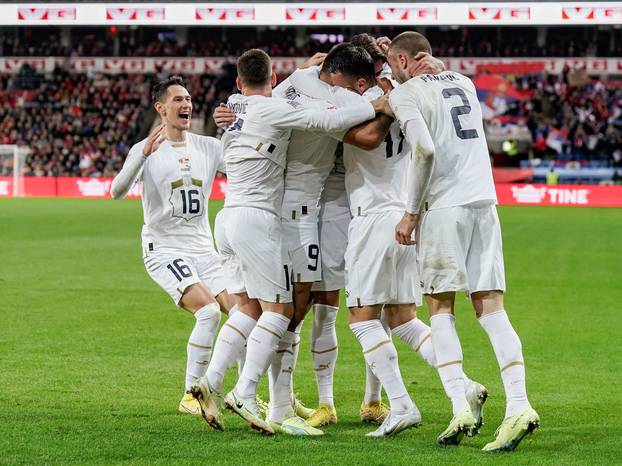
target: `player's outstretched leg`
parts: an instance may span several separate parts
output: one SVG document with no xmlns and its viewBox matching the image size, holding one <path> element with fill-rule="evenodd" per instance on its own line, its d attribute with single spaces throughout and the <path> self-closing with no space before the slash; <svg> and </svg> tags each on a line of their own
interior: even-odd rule
<svg viewBox="0 0 622 466">
<path fill-rule="evenodd" d="M 408 305 L 396 305 L 386 306 L 384 311 L 389 317 L 392 328 L 392 333 L 407 344 L 428 364 L 433 368 L 437 367 L 436 357 L 432 343 L 430 327 L 416 317 L 415 304 Z M 488 396 L 487 389 L 482 385 L 472 380 L 463 372 L 463 376 L 467 400 L 475 419 L 475 428 L 466 434 L 472 436 L 478 434 L 483 423 L 483 408 Z"/>
<path fill-rule="evenodd" d="M 515 449 L 520 443 L 524 437 L 538 428 L 540 423 L 539 416 L 531 406 L 527 397 L 525 377 L 525 369 L 521 342 L 510 322 L 502 303 L 502 292 L 492 292 L 483 297 L 478 293 L 474 293 L 473 302 L 480 317 L 479 321 L 489 337 L 499 365 L 506 395 L 506 410 L 504 420 L 498 429 L 495 440 L 484 447 L 483 451 L 510 451 Z M 501 309 L 487 312 L 482 305 L 484 299 L 489 303 L 495 299 L 499 302 L 496 307 Z"/>
<path fill-rule="evenodd" d="M 437 361 L 437 369 L 447 395 L 451 399 L 453 416 L 448 427 L 438 436 L 437 441 L 440 445 L 458 445 L 465 435 L 470 435 L 476 427 L 476 421 L 467 399 L 462 366 L 462 351 L 455 327 L 455 317 L 448 313 L 437 313 L 439 306 L 434 304 L 434 299 L 428 299 L 431 315 L 431 337 Z M 453 309 L 453 293 L 451 299 Z"/>
<path fill-rule="evenodd" d="M 316 303 L 313 307 L 314 314 L 311 347 L 314 368 L 318 390 L 318 406 L 307 421 L 311 426 L 316 427 L 337 423 L 337 415 L 334 404 L 333 393 L 333 383 L 335 366 L 338 354 L 338 345 L 336 331 L 336 321 L 339 307 Z"/>
<path fill-rule="evenodd" d="M 195 324 L 189 338 L 187 346 L 187 362 L 185 378 L 185 393 L 178 407 L 179 412 L 190 414 L 202 418 L 201 404 L 192 396 L 191 391 L 192 384 L 205 374 L 209 362 L 212 354 L 212 348 L 215 334 L 219 325 L 221 305 L 225 309 L 231 309 L 232 305 L 226 292 L 221 292 L 216 298 L 203 282 L 196 282 L 186 287 L 179 298 L 178 305 L 195 316 Z"/>
<path fill-rule="evenodd" d="M 380 427 L 366 436 L 373 437 L 384 437 L 394 435 L 406 429 L 419 426 L 421 422 L 421 416 L 418 409 L 412 401 L 404 385 L 399 368 L 397 352 L 392 342 L 384 330 L 379 319 L 375 319 L 351 323 L 350 327 L 361 344 L 366 362 L 381 382 L 389 398 L 391 411 Z"/>
<path fill-rule="evenodd" d="M 366 371 L 365 378 L 365 388 L 364 397 L 360 407 L 359 413 L 361 421 L 365 423 L 381 425 L 389 414 L 390 410 L 388 406 L 383 402 L 381 394 L 382 386 L 381 382 L 374 374 L 370 368 L 366 363 L 365 367 Z M 388 336 L 391 337 L 391 330 L 387 322 L 385 313 L 381 311 L 381 322 L 384 329 Z"/>
<path fill-rule="evenodd" d="M 261 417 L 256 400 L 257 386 L 261 377 L 266 371 L 272 357 L 277 349 L 279 342 L 283 337 L 291 319 L 277 312 L 264 311 L 248 338 L 247 349 L 247 355 L 243 370 L 234 389 L 225 396 L 225 403 L 227 407 L 249 422 L 250 427 L 266 434 L 271 434 L 275 432 L 270 424 Z"/>
<path fill-rule="evenodd" d="M 268 406 L 268 413 L 267 420 L 275 432 L 301 436 L 314 436 L 323 435 L 322 431 L 311 426 L 300 416 L 295 412 L 295 403 L 291 384 L 295 361 L 295 348 L 300 342 L 298 334 L 294 331 L 287 331 L 279 343 L 276 351 L 271 360 L 269 371 L 270 402 Z"/>
<path fill-rule="evenodd" d="M 361 404 L 359 414 L 362 422 L 367 423 L 381 425 L 388 415 L 390 411 L 387 405 L 382 401 L 381 394 L 382 385 L 379 379 L 374 374 L 368 365 L 366 363 L 366 380 L 364 398 Z"/>
<path fill-rule="evenodd" d="M 216 340 L 214 351 L 205 375 L 197 380 L 191 387 L 191 394 L 199 405 L 200 413 L 212 428 L 219 430 L 223 430 L 222 413 L 223 404 L 221 393 L 222 383 L 227 370 L 243 349 L 249 334 L 256 325 L 256 320 L 240 310 L 229 313 L 229 318 L 222 327 Z"/>
</svg>

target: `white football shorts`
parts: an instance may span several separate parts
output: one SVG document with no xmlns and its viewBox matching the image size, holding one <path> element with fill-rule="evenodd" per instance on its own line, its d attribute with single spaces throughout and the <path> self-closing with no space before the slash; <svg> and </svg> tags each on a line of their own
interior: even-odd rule
<svg viewBox="0 0 622 466">
<path fill-rule="evenodd" d="M 421 304 L 422 295 L 416 257 L 416 249 L 412 246 L 400 245 L 395 238 L 395 228 L 404 213 L 395 211 L 354 217 L 351 221 L 348 236 L 349 240 L 345 257 L 346 267 L 346 302 L 348 307 L 357 307 L 381 304 Z"/>
<path fill-rule="evenodd" d="M 319 237 L 317 215 L 311 215 L 294 220 L 288 219 L 282 219 L 283 229 L 286 243 L 292 263 L 293 279 L 294 283 L 307 283 L 319 281 L 322 276 L 322 262 L 319 243 Z"/>
<path fill-rule="evenodd" d="M 350 221 L 350 213 L 348 208 L 346 215 L 339 218 L 333 218 L 326 220 L 320 219 L 318 226 L 321 255 L 321 266 L 322 276 L 320 281 L 313 284 L 312 291 L 330 291 L 339 290 L 345 287 L 345 254 L 348 242 L 348 229 Z"/>
<path fill-rule="evenodd" d="M 225 276 L 227 280 L 227 292 L 238 293 L 245 291 L 249 297 L 272 303 L 288 303 L 292 301 L 291 266 L 288 252 L 283 240 L 283 231 L 280 217 L 265 210 L 249 207 L 231 207 L 222 209 L 217 215 L 215 226 L 215 237 L 217 246 L 223 261 Z"/>
<path fill-rule="evenodd" d="M 429 210 L 423 216 L 420 229 L 419 260 L 424 294 L 458 291 L 474 292 L 496 290 L 505 291 L 505 279 L 501 231 L 496 206 L 488 202 L 483 203 Z"/>
<path fill-rule="evenodd" d="M 190 285 L 201 282 L 216 296 L 226 289 L 226 281 L 222 261 L 217 252 L 208 248 L 204 254 L 196 255 L 189 255 L 183 252 L 176 253 L 169 250 L 165 251 L 150 251 L 145 254 L 144 263 L 149 275 L 160 287 L 166 291 L 178 307 L 185 291 Z"/>
</svg>

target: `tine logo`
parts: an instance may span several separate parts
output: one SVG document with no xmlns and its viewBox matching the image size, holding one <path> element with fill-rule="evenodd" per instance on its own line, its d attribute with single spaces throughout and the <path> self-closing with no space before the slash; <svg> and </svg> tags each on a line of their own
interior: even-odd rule
<svg viewBox="0 0 622 466">
<path fill-rule="evenodd" d="M 165 8 L 122 8 L 106 8 L 106 20 L 127 21 L 129 20 L 134 21 L 139 20 L 143 21 L 148 20 L 165 20 Z"/>
<path fill-rule="evenodd" d="M 419 8 L 415 7 L 397 7 L 393 8 L 385 7 L 378 7 L 376 10 L 376 16 L 378 20 L 391 21 L 404 21 L 421 19 L 436 20 L 438 17 L 438 9 L 434 7 Z"/>
<path fill-rule="evenodd" d="M 334 21 L 345 20 L 346 18 L 345 8 L 286 8 L 286 21 L 322 21 L 329 20 Z"/>
<path fill-rule="evenodd" d="M 37 21 L 60 20 L 72 21 L 76 19 L 76 8 L 71 7 L 53 8 L 26 8 L 20 7 L 18 10 L 18 20 L 24 21 Z"/>
<path fill-rule="evenodd" d="M 530 7 L 520 7 L 516 8 L 508 7 L 470 7 L 468 11 L 470 21 L 492 21 L 515 20 L 530 20 Z"/>
<path fill-rule="evenodd" d="M 622 7 L 562 7 L 562 20 L 587 20 L 591 21 L 606 20 L 613 20 L 622 21 Z"/>
<path fill-rule="evenodd" d="M 245 20 L 255 20 L 255 9 L 251 7 L 249 8 L 201 8 L 197 7 L 195 10 L 195 18 L 199 20 L 226 21 Z"/>
</svg>

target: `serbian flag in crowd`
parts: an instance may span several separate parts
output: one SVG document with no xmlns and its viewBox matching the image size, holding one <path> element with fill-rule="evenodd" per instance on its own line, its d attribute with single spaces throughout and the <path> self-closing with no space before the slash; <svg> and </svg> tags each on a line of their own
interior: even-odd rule
<svg viewBox="0 0 622 466">
<path fill-rule="evenodd" d="M 558 154 L 562 152 L 563 148 L 563 145 L 567 143 L 567 138 L 568 136 L 567 131 L 558 129 L 551 127 L 548 135 L 546 141 L 546 145 L 550 148 L 556 151 Z"/>
<path fill-rule="evenodd" d="M 517 89 L 510 81 L 498 75 L 492 74 L 479 74 L 474 80 L 480 102 L 482 103 L 482 111 L 484 119 L 488 120 L 507 112 L 509 103 L 515 101 L 522 100 L 529 97 L 529 92 Z"/>
</svg>

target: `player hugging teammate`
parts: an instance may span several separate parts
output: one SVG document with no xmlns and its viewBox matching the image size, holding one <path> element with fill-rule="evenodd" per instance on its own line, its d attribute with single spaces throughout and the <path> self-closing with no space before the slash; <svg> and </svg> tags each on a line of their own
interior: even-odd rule
<svg viewBox="0 0 622 466">
<path fill-rule="evenodd" d="M 164 81 L 154 89 L 154 104 L 164 124 L 133 148 L 112 189 L 114 198 L 123 197 L 138 178 L 143 180 L 143 247 L 148 274 L 183 308 L 194 313 L 197 321 L 189 341 L 186 392 L 179 408 L 203 417 L 213 429 L 223 429 L 222 412 L 226 406 L 263 434 L 322 435 L 318 427 L 338 422 L 332 387 L 338 346 L 335 326 L 341 288 L 345 287 L 350 327 L 361 345 L 366 364 L 366 389 L 360 412 L 362 421 L 381 424 L 367 436 L 384 438 L 421 423 L 421 415 L 405 388 L 391 334 L 404 341 L 427 363 L 436 368 L 453 408 L 453 418 L 437 440 L 442 445 L 458 445 L 464 436 L 476 436 L 482 423 L 486 389 L 463 373 L 460 344 L 454 326 L 453 308 L 456 290 L 469 293 L 478 318 L 489 337 L 498 360 L 506 393 L 507 410 L 495 440 L 484 447 L 486 451 L 513 450 L 540 422 L 527 400 L 521 345 L 503 307 L 504 273 L 496 199 L 479 105 L 472 82 L 461 74 L 445 71 L 423 36 L 410 31 L 391 40 L 362 34 L 324 54 L 318 54 L 277 87 L 269 56 L 257 49 L 246 52 L 238 59 L 238 93 L 214 113 L 216 122 L 226 129 L 221 142 L 187 132 L 192 105 L 181 82 Z M 298 354 L 301 326 L 310 308 L 314 311 L 311 346 L 319 396 L 318 407 L 311 411 L 294 398 L 292 378 Z M 216 219 L 216 254 L 207 222 L 207 200 L 216 169 L 228 173 L 226 204 Z M 241 369 L 235 388 L 224 396 L 220 393 L 225 372 L 237 358 Z M 265 411 L 256 394 L 260 377 L 268 372 L 270 403 Z M 430 328 L 415 316 L 424 294 L 431 317 Z M 219 321 L 219 304 L 230 312 L 210 354 L 214 333 Z M 389 408 L 381 402 L 381 387 L 388 396 Z"/>
</svg>

